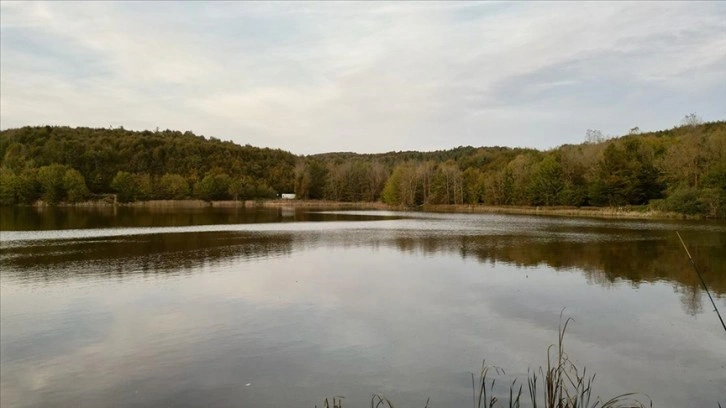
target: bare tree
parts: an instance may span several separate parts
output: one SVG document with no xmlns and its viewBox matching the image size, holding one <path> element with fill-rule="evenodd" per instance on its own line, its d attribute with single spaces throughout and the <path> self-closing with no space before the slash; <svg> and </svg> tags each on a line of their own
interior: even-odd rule
<svg viewBox="0 0 726 408">
<path fill-rule="evenodd" d="M 681 122 L 682 126 L 696 126 L 702 124 L 703 122 L 702 118 L 699 116 L 694 112 L 695 113 L 690 113 L 684 116 L 684 117 Z"/>
<path fill-rule="evenodd" d="M 605 138 L 603 134 L 600 130 L 592 129 L 588 129 L 586 130 L 585 141 L 587 143 L 599 143 L 605 140 Z"/>
<path fill-rule="evenodd" d="M 310 176 L 308 168 L 304 160 L 297 160 L 294 170 L 294 191 L 298 197 L 303 199 L 307 199 L 309 195 L 310 180 Z"/>
<path fill-rule="evenodd" d="M 377 161 L 372 162 L 367 170 L 366 179 L 366 199 L 369 201 L 373 201 L 377 200 L 383 188 L 388 177 L 388 171 L 384 165 Z"/>
<path fill-rule="evenodd" d="M 432 183 L 434 172 L 435 163 L 432 161 L 425 161 L 417 165 L 416 170 L 417 177 L 421 183 L 422 187 L 423 203 L 428 204 L 430 200 Z"/>
</svg>

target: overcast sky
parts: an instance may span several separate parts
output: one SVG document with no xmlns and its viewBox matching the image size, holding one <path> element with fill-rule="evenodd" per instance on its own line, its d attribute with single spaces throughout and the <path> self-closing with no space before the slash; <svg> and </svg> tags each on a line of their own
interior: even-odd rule
<svg viewBox="0 0 726 408">
<path fill-rule="evenodd" d="M 353 3 L 147 2 L 31 3 L 3 1 L 0 6 L 0 126 L 4 129 L 27 125 L 56 125 L 186 130 L 243 144 L 281 148 L 303 154 L 333 151 L 383 152 L 393 150 L 435 150 L 465 145 L 482 146 L 500 145 L 545 148 L 583 141 L 586 128 L 600 129 L 604 134 L 621 135 L 636 125 L 645 131 L 673 127 L 687 113 L 696 112 L 705 120 L 726 120 L 726 2 L 471 3 Z"/>
</svg>

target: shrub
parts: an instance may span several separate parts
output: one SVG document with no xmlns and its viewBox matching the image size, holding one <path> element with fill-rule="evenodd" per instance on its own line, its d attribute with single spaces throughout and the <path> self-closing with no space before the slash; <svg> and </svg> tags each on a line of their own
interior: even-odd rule
<svg viewBox="0 0 726 408">
<path fill-rule="evenodd" d="M 675 190 L 666 200 L 668 210 L 684 214 L 692 215 L 705 213 L 706 209 L 699 197 L 699 190 L 693 188 L 688 187 Z"/>
</svg>

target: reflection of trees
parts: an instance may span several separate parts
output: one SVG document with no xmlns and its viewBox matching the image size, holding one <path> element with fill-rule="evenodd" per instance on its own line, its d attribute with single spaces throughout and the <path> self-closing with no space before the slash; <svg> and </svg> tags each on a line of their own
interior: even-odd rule
<svg viewBox="0 0 726 408">
<path fill-rule="evenodd" d="M 256 208 L 234 207 L 161 207 L 73 207 L 68 208 L 48 207 L 0 207 L 0 231 L 110 228 L 129 227 L 166 227 L 199 225 L 271 223 L 301 221 L 341 221 L 381 219 L 381 216 L 338 213 L 327 213 L 311 212 L 309 208 Z"/>
<path fill-rule="evenodd" d="M 701 300 L 701 293 L 700 286 L 696 285 L 697 286 L 676 286 L 676 291 L 681 294 L 681 301 L 686 312 L 690 315 L 695 316 L 703 311 L 703 306 Z"/>
<path fill-rule="evenodd" d="M 596 240 L 577 241 L 564 239 L 515 235 L 471 236 L 447 237 L 436 236 L 395 238 L 394 245 L 400 250 L 406 252 L 420 251 L 425 254 L 440 252 L 458 253 L 464 258 L 475 258 L 482 262 L 494 263 L 503 262 L 523 267 L 546 265 L 558 270 L 576 269 L 584 272 L 588 281 L 605 286 L 611 285 L 618 280 L 626 280 L 636 286 L 643 282 L 667 281 L 677 283 L 677 290 L 681 294 L 684 305 L 689 313 L 697 313 L 700 309 L 700 289 L 698 279 L 681 248 L 676 241 L 669 242 L 660 237 L 646 239 Z M 726 274 L 724 270 L 726 255 L 722 250 L 726 245 L 722 234 L 712 234 L 707 237 L 701 237 L 691 251 L 711 288 L 717 294 L 726 294 Z"/>
<path fill-rule="evenodd" d="M 218 264 L 232 260 L 263 258 L 291 254 L 293 238 L 290 234 L 220 233 L 189 233 L 165 234 L 124 237 L 113 239 L 87 239 L 3 249 L 2 262 L 3 272 L 26 280 L 48 280 L 63 279 L 73 276 L 86 275 L 90 277 L 113 276 L 123 277 L 128 274 L 163 275 L 172 271 L 190 271 L 201 266 Z"/>
<path fill-rule="evenodd" d="M 279 209 L 247 209 L 242 207 L 224 208 L 200 207 L 181 208 L 173 207 L 93 207 L 61 208 L 51 207 L 45 208 L 17 207 L 15 208 L 0 208 L 0 230 L 43 230 L 66 229 L 83 229 L 121 227 L 149 227 L 202 225 L 239 223 L 276 222 L 280 220 Z"/>
<path fill-rule="evenodd" d="M 389 233 L 279 232 L 252 233 L 226 232 L 181 233 L 67 241 L 49 241 L 25 247 L 5 247 L 0 258 L 3 275 L 26 279 L 54 280 L 77 276 L 123 276 L 129 274 L 164 274 L 246 259 L 274 257 L 309 247 L 392 247 L 402 252 L 427 254 L 450 253 L 492 264 L 502 262 L 522 267 L 548 266 L 557 270 L 581 270 L 589 283 L 607 287 L 623 279 L 635 286 L 644 282 L 668 281 L 673 283 L 688 313 L 695 314 L 701 311 L 701 291 L 698 280 L 677 240 L 669 238 L 671 231 L 629 232 L 597 231 L 595 236 L 567 235 L 569 231 L 549 231 L 547 235 L 501 235 L 475 236 L 451 234 L 396 232 L 392 238 Z M 726 236 L 722 233 L 703 231 L 687 238 L 690 250 L 715 295 L 725 296 L 726 292 Z M 311 214 L 323 221 L 339 215 Z"/>
</svg>

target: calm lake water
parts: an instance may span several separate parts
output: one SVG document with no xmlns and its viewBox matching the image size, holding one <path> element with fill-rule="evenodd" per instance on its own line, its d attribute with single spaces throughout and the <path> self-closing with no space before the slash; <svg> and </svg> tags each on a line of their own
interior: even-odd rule
<svg viewBox="0 0 726 408">
<path fill-rule="evenodd" d="M 716 407 L 719 400 L 726 407 L 726 336 L 674 233 L 680 230 L 722 311 L 726 313 L 726 223 L 709 222 L 635 221 L 496 215 L 400 213 L 361 211 L 341 212 L 282 209 L 195 209 L 183 210 L 105 209 L 23 209 L 0 209 L 0 400 L 2 407 L 315 407 L 327 396 L 345 396 L 344 407 L 368 407 L 371 393 L 383 393 L 400 407 L 423 407 L 429 396 L 433 407 L 471 407 L 471 371 L 478 372 L 483 359 L 508 371 L 500 382 L 526 376 L 527 369 L 546 364 L 546 347 L 556 341 L 560 311 L 575 319 L 566 334 L 566 349 L 572 360 L 596 373 L 595 394 L 607 397 L 630 391 L 646 393 L 657 407 Z"/>
</svg>

